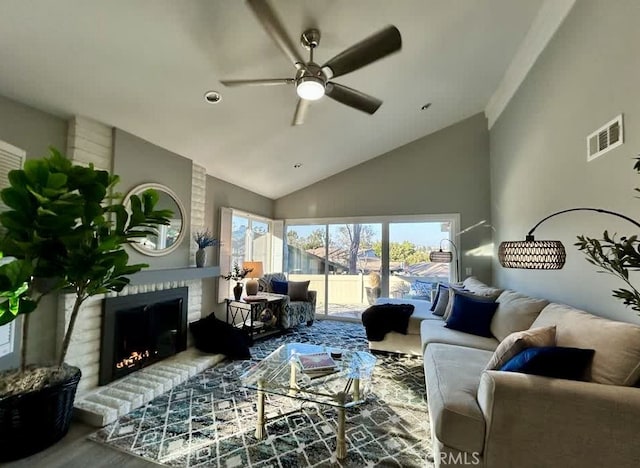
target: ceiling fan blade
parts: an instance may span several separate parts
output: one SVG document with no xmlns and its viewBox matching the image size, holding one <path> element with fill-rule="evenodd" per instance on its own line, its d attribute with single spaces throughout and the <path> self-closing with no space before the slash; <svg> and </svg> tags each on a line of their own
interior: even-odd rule
<svg viewBox="0 0 640 468">
<path fill-rule="evenodd" d="M 376 98 L 346 86 L 331 82 L 327 82 L 325 90 L 325 94 L 329 97 L 341 103 L 369 114 L 374 114 L 381 105 L 382 101 Z"/>
<path fill-rule="evenodd" d="M 305 62 L 299 52 L 289 37 L 277 16 L 266 0 L 247 0 L 248 4 L 263 27 L 276 44 L 293 64 Z"/>
<path fill-rule="evenodd" d="M 323 69 L 330 68 L 329 78 L 341 76 L 356 70 L 384 57 L 401 49 L 402 41 L 399 30 L 394 26 L 388 26 L 380 31 L 352 46 L 331 59 L 322 66 Z"/>
<path fill-rule="evenodd" d="M 291 126 L 303 125 L 304 121 L 307 111 L 310 106 L 310 101 L 303 99 L 299 98 L 294 115 L 293 120 Z"/>
<path fill-rule="evenodd" d="M 271 86 L 276 85 L 295 84 L 295 79 L 281 78 L 283 79 L 258 79 L 236 80 L 221 80 L 220 83 L 227 87 L 246 86 Z"/>
</svg>

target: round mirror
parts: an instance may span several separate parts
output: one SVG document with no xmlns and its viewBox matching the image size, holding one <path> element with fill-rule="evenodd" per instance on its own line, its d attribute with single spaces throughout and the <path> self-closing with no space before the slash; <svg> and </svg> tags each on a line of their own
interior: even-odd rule
<svg viewBox="0 0 640 468">
<path fill-rule="evenodd" d="M 126 196 L 124 202 L 125 206 L 129 207 L 129 202 L 132 195 L 140 195 L 146 191 L 151 189 L 156 191 L 159 197 L 158 202 L 154 209 L 158 210 L 165 209 L 171 210 L 173 214 L 170 219 L 170 225 L 160 225 L 153 229 L 154 233 L 138 239 L 130 245 L 136 250 L 148 256 L 160 256 L 169 254 L 177 248 L 181 242 L 185 234 L 185 211 L 183 206 L 175 192 L 163 185 L 155 183 L 146 183 L 138 186 L 131 190 Z"/>
</svg>

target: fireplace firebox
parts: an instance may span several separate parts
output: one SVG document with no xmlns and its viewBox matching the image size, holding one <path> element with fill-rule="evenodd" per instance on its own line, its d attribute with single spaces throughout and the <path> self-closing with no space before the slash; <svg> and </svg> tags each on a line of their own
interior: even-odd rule
<svg viewBox="0 0 640 468">
<path fill-rule="evenodd" d="M 166 358 L 186 349 L 187 335 L 187 320 L 188 288 L 184 287 L 167 290 L 104 299 L 103 308 L 99 385 L 104 385 L 142 368 Z"/>
</svg>

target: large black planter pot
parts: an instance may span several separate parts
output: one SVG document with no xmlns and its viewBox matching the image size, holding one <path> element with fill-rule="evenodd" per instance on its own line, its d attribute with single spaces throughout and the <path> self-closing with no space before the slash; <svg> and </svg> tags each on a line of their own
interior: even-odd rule
<svg viewBox="0 0 640 468">
<path fill-rule="evenodd" d="M 73 413 L 74 400 L 77 388 L 81 375 L 80 369 L 75 368 L 74 374 L 66 381 L 54 386 L 35 391 L 0 399 L 0 463 L 21 458 L 31 455 L 45 449 L 63 438 L 68 432 Z"/>
</svg>

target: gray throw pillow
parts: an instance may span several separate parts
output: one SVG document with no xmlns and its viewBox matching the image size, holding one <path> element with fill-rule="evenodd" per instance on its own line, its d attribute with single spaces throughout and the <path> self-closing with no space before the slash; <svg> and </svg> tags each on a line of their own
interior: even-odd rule
<svg viewBox="0 0 640 468">
<path fill-rule="evenodd" d="M 288 284 L 288 294 L 290 301 L 308 301 L 308 288 L 311 281 L 303 281 L 299 282 L 289 281 Z"/>
<path fill-rule="evenodd" d="M 543 327 L 535 328 L 513 333 L 508 336 L 499 344 L 494 353 L 485 370 L 498 370 L 512 358 L 526 348 L 537 347 L 550 347 L 556 345 L 556 326 Z"/>
<path fill-rule="evenodd" d="M 435 306 L 433 310 L 433 314 L 441 317 L 444 315 L 449 299 L 449 294 L 448 287 L 440 284 L 438 286 L 439 290 L 437 300 Z"/>
</svg>

